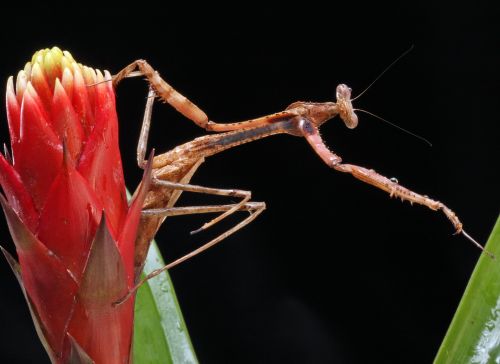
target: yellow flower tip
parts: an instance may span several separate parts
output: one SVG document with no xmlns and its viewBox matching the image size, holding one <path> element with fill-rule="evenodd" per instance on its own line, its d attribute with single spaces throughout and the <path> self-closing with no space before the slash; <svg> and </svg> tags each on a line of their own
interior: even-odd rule
<svg viewBox="0 0 500 364">
<path fill-rule="evenodd" d="M 29 80 L 34 79 L 38 81 L 41 81 L 44 77 L 41 65 L 37 62 L 36 62 L 32 64 L 31 70 L 31 74 Z"/>
<path fill-rule="evenodd" d="M 63 57 L 64 53 L 59 47 L 55 46 L 53 47 L 52 47 L 50 51 L 53 55 L 57 55 L 57 57 Z"/>
<path fill-rule="evenodd" d="M 66 51 L 61 52 L 63 53 L 66 58 L 72 62 L 76 62 L 75 61 L 73 57 L 70 52 Z"/>
<path fill-rule="evenodd" d="M 49 49 L 42 49 L 34 54 L 32 61 L 32 64 L 38 63 L 39 65 L 43 66 L 44 57 L 48 50 Z"/>
<path fill-rule="evenodd" d="M 22 99 L 22 97 L 26 88 L 28 82 L 28 78 L 25 73 L 24 70 L 20 70 L 18 74 L 16 80 L 16 96 L 17 94 L 19 104 L 21 103 Z"/>
<path fill-rule="evenodd" d="M 61 83 L 70 99 L 72 98 L 73 88 L 73 78 L 74 80 L 73 74 L 70 67 L 64 69 L 61 81 Z"/>
<path fill-rule="evenodd" d="M 33 81 L 35 86 L 46 83 L 53 93 L 57 79 L 61 84 L 67 94 L 71 96 L 75 79 L 80 83 L 87 85 L 92 85 L 111 80 L 112 76 L 106 71 L 96 70 L 76 62 L 70 52 L 61 50 L 58 46 L 42 49 L 34 53 L 32 57 L 31 62 L 27 62 L 24 68 L 24 71 L 28 81 Z M 24 93 L 24 88 L 21 86 Z"/>
<path fill-rule="evenodd" d="M 52 52 L 48 52 L 44 55 L 44 59 L 43 68 L 48 80 L 53 80 L 59 76 L 58 74 L 60 62 L 60 56 L 57 60 L 57 56 L 53 56 Z"/>
<path fill-rule="evenodd" d="M 66 69 L 72 70 L 72 61 L 67 58 L 68 57 L 63 56 L 61 59 L 61 69 L 63 73 Z"/>
<path fill-rule="evenodd" d="M 31 70 L 32 66 L 31 62 L 27 62 L 25 65 L 24 70 L 25 74 L 29 77 L 31 76 Z"/>
<path fill-rule="evenodd" d="M 36 91 L 31 82 L 32 81 L 28 81 L 27 85 L 26 86 L 25 93 L 30 95 L 32 97 L 36 99 L 38 98 L 38 95 Z"/>
<path fill-rule="evenodd" d="M 87 85 L 92 85 L 96 83 L 96 72 L 92 68 L 85 66 L 83 66 L 83 74 L 86 86 Z"/>
<path fill-rule="evenodd" d="M 72 62 L 70 67 L 72 71 L 76 78 L 76 76 L 77 72 L 80 76 L 80 77 L 84 77 L 82 75 L 82 66 L 79 64 L 75 62 Z"/>
<path fill-rule="evenodd" d="M 82 67 L 80 67 L 80 65 L 73 61 L 72 66 L 73 74 L 72 72 L 74 83 L 75 85 L 79 85 L 80 88 L 83 85 L 85 85 L 85 82 L 83 74 Z"/>
<path fill-rule="evenodd" d="M 104 81 L 104 77 L 102 73 L 99 69 L 96 69 L 97 79 L 96 81 L 99 83 L 102 83 Z"/>
<path fill-rule="evenodd" d="M 7 92 L 14 91 L 13 76 L 9 76 L 8 78 L 7 85 Z"/>
<path fill-rule="evenodd" d="M 38 55 L 41 51 L 40 49 L 40 51 L 36 51 L 33 55 L 31 59 L 31 63 L 34 64 L 36 62 Z"/>
<path fill-rule="evenodd" d="M 15 91 L 14 87 L 13 76 L 11 76 L 8 78 L 6 90 L 7 97 L 15 97 Z"/>
<path fill-rule="evenodd" d="M 32 75 L 32 69 L 37 64 L 43 71 L 48 81 L 53 84 L 55 78 L 61 78 L 63 73 L 66 68 L 72 69 L 72 65 L 75 61 L 71 53 L 67 51 L 62 51 L 59 47 L 55 46 L 50 49 L 46 48 L 38 51 L 33 54 L 30 62 L 26 63 L 25 70 L 28 75 Z"/>
</svg>

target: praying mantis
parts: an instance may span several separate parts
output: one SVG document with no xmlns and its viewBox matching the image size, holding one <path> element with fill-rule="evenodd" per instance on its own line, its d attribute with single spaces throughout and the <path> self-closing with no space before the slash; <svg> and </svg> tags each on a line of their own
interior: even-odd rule
<svg viewBox="0 0 500 364">
<path fill-rule="evenodd" d="M 209 120 L 205 112 L 167 83 L 153 67 L 145 60 L 136 60 L 113 76 L 113 85 L 117 86 L 124 78 L 142 76 L 149 82 L 149 90 L 137 150 L 137 160 L 139 167 L 151 169 L 151 185 L 143 209 L 140 227 L 136 241 L 135 270 L 136 286 L 119 303 L 131 296 L 143 283 L 164 271 L 181 263 L 213 246 L 250 223 L 262 213 L 266 206 L 264 202 L 251 202 L 251 192 L 237 189 L 221 189 L 189 184 L 191 177 L 206 158 L 240 145 L 277 134 L 285 134 L 304 138 L 322 161 L 329 167 L 337 171 L 350 174 L 354 177 L 386 192 L 392 197 L 422 205 L 434 211 L 441 211 L 454 227 L 456 234 L 462 234 L 482 250 L 482 246 L 464 231 L 462 223 L 454 212 L 443 203 L 404 187 L 395 178 L 388 178 L 374 170 L 356 165 L 343 163 L 342 158 L 328 148 L 319 133 L 319 129 L 325 122 L 338 116 L 348 128 L 353 129 L 358 125 L 358 117 L 352 104 L 351 94 L 352 90 L 344 84 L 339 84 L 336 89 L 336 102 L 309 102 L 299 101 L 291 104 L 284 110 L 276 113 L 245 121 L 229 123 L 220 123 Z M 148 249 L 151 241 L 166 217 L 191 214 L 220 213 L 217 217 L 206 223 L 194 233 L 205 230 L 237 211 L 247 211 L 249 215 L 230 229 L 198 248 L 174 261 L 162 268 L 152 272 L 141 280 L 140 276 Z M 216 133 L 203 136 L 181 145 L 165 153 L 156 156 L 149 162 L 145 160 L 153 106 L 156 97 L 169 104 L 181 114 L 201 128 Z M 224 205 L 174 207 L 182 191 L 239 198 L 240 202 Z"/>
</svg>

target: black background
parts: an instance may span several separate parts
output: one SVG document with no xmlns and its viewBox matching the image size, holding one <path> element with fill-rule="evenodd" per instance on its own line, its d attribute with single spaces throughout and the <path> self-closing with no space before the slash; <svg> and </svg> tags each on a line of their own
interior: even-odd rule
<svg viewBox="0 0 500 364">
<path fill-rule="evenodd" d="M 468 232 L 484 243 L 498 213 L 498 114 L 500 53 L 497 20 L 492 8 L 469 3 L 466 7 L 409 3 L 396 6 L 335 3 L 328 9 L 308 3 L 279 10 L 240 4 L 227 8 L 167 10 L 145 2 L 124 10 L 108 9 L 55 11 L 44 7 L 4 11 L 1 27 L 0 80 L 16 73 L 37 49 L 57 45 L 70 51 L 79 62 L 115 72 L 138 57 L 147 59 L 169 82 L 203 108 L 212 120 L 224 122 L 241 120 L 279 111 L 295 100 L 333 101 L 337 83 L 347 83 L 356 95 L 412 43 L 416 47 L 355 103 L 433 141 L 432 148 L 362 113 L 358 129 L 348 130 L 337 118 L 324 125 L 321 132 L 330 147 L 350 163 L 363 165 L 399 179 L 400 183 L 445 202 L 460 215 Z M 268 209 L 258 220 L 219 246 L 170 271 L 196 351 L 202 363 L 431 363 L 445 333 L 479 253 L 464 237 L 452 235 L 452 227 L 441 214 L 390 199 L 386 194 L 325 166 L 303 140 L 289 136 L 276 136 L 231 150 L 207 160 L 191 182 L 208 186 L 253 190 L 254 200 L 267 202 Z M 0 263 L 0 356 L 5 363 L 41 363 L 46 359 L 32 326 L 22 295 L 6 263 Z M 135 147 L 147 91 L 146 83 L 136 79 L 123 81 L 117 92 L 122 149 L 127 185 L 136 186 L 141 174 L 135 164 Z M 234 219 L 194 238 L 188 233 L 204 222 L 207 216 L 170 218 L 157 238 L 168 261 L 189 251 L 238 220 Z M 155 105 L 151 143 L 159 153 L 205 133 L 163 104 Z M 179 204 L 219 203 L 226 200 L 185 194 Z M 8 233 L 2 231 L 2 244 L 13 251 Z M 0 130 L 2 143 L 8 140 L 5 120 Z"/>
</svg>

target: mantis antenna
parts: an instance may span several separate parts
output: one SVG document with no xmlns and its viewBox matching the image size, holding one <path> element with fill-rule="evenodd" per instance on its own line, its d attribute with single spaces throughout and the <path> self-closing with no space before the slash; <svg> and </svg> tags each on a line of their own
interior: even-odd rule
<svg viewBox="0 0 500 364">
<path fill-rule="evenodd" d="M 413 50 L 414 46 L 415 45 L 411 45 L 411 47 L 404 52 L 398 57 L 381 72 L 364 90 L 359 94 L 355 97 L 350 100 L 353 101 L 359 98 L 360 97 L 369 89 L 393 66 L 411 51 Z"/>
<path fill-rule="evenodd" d="M 432 147 L 432 143 L 427 139 L 419 135 L 399 126 L 398 125 L 387 120 L 375 114 L 370 112 L 363 109 L 353 109 L 354 111 L 358 111 L 363 112 L 376 118 L 408 134 L 415 137 L 420 140 Z"/>
</svg>

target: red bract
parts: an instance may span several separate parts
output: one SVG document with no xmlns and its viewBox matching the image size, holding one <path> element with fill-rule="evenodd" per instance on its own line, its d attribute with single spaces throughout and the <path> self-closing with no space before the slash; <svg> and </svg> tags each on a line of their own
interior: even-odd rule
<svg viewBox="0 0 500 364">
<path fill-rule="evenodd" d="M 122 166 L 118 143 L 118 127 L 113 86 L 109 72 L 101 72 L 75 62 L 71 54 L 55 48 L 38 51 L 18 74 L 15 89 L 12 76 L 8 79 L 6 100 L 12 155 L 0 155 L 0 182 L 6 197 L 0 198 L 17 251 L 19 263 L 3 250 L 22 286 L 40 337 L 54 363 L 89 362 L 112 364 L 129 362 L 133 324 L 133 298 L 116 307 L 112 303 L 124 296 L 134 283 L 134 245 L 141 209 L 148 187 L 149 167 L 139 191 L 131 205 L 127 203 Z"/>
</svg>

